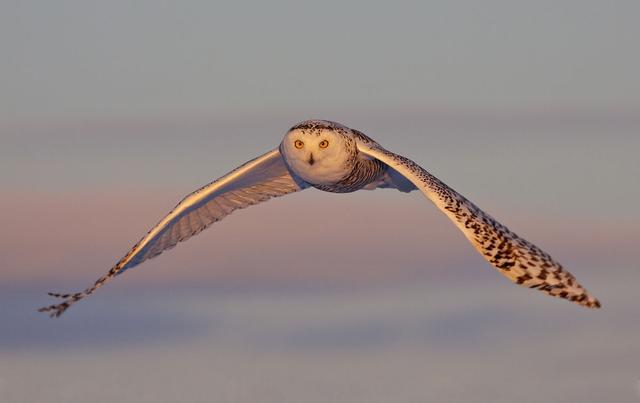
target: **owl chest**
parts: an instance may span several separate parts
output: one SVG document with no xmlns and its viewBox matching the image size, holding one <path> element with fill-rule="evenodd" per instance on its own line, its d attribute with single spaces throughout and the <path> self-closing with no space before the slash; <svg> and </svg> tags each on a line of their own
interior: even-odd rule
<svg viewBox="0 0 640 403">
<path fill-rule="evenodd" d="M 326 184 L 316 183 L 309 183 L 314 187 L 320 190 L 337 193 L 346 193 L 355 191 L 361 189 L 378 178 L 383 175 L 386 168 L 384 164 L 376 160 L 358 160 L 352 170 L 346 175 L 335 183 Z"/>
</svg>

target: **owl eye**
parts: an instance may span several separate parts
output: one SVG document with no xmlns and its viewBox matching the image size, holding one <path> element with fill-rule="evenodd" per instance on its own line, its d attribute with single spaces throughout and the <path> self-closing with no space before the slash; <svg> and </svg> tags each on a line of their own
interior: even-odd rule
<svg viewBox="0 0 640 403">
<path fill-rule="evenodd" d="M 330 143 L 326 140 L 324 140 L 320 142 L 319 145 L 320 148 L 327 148 L 329 144 Z"/>
<path fill-rule="evenodd" d="M 298 149 L 301 149 L 304 145 L 304 144 L 301 140 L 297 140 L 294 142 L 294 146 Z"/>
</svg>

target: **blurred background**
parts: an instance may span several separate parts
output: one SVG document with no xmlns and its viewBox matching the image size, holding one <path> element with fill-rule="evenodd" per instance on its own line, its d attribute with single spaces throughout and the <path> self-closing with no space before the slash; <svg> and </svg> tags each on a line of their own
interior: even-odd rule
<svg viewBox="0 0 640 403">
<path fill-rule="evenodd" d="M 20 1 L 0 1 L 0 265 L 0 402 L 369 402 L 635 402 L 640 400 L 640 327 L 637 298 L 639 229 L 640 71 L 640 3 L 633 1 L 528 1 L 317 2 Z M 128 273 L 53 321 L 35 310 L 50 302 L 45 292 L 81 290 L 105 272 L 186 194 L 275 146 L 291 125 L 308 118 L 331 119 L 363 131 L 393 151 L 408 156 L 565 265 L 604 305 L 595 312 L 511 284 L 477 255 L 460 232 L 420 194 L 381 190 L 342 195 L 309 190 L 238 212 L 186 243 Z"/>
</svg>

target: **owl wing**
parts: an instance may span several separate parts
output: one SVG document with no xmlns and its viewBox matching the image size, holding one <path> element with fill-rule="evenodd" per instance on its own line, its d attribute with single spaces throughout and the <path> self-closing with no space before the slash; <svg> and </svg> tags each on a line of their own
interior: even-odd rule
<svg viewBox="0 0 640 403">
<path fill-rule="evenodd" d="M 366 137 L 362 136 L 357 141 L 359 151 L 367 156 L 378 159 L 408 179 L 458 227 L 479 253 L 494 267 L 512 281 L 523 286 L 540 290 L 550 295 L 566 299 L 590 308 L 600 308 L 600 302 L 587 292 L 576 280 L 572 274 L 565 270 L 546 253 L 536 246 L 517 235 L 451 188 L 411 160 L 386 150 Z"/>
<path fill-rule="evenodd" d="M 298 191 L 307 187 L 306 183 L 290 173 L 278 149 L 276 149 L 244 164 L 226 175 L 188 195 L 138 242 L 124 257 L 103 276 L 96 280 L 93 285 L 80 292 L 68 294 L 49 293 L 51 296 L 65 299 L 62 303 L 52 305 L 39 309 L 40 312 L 49 312 L 52 317 L 58 317 L 74 303 L 93 293 L 107 282 L 125 271 L 138 265 L 146 260 L 156 256 L 193 236 L 235 211 L 273 198 Z"/>
</svg>

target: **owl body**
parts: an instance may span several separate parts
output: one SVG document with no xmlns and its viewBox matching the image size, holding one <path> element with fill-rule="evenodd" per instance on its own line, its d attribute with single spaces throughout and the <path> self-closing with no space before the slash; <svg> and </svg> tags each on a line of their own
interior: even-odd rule
<svg viewBox="0 0 640 403">
<path fill-rule="evenodd" d="M 359 190 L 382 181 L 387 170 L 387 165 L 376 159 L 370 158 L 358 151 L 356 139 L 358 135 L 353 130 L 334 122 L 318 120 L 309 120 L 290 128 L 279 147 L 285 162 L 292 173 L 304 181 L 306 185 L 311 186 L 324 191 L 338 193 L 347 193 Z"/>
</svg>

